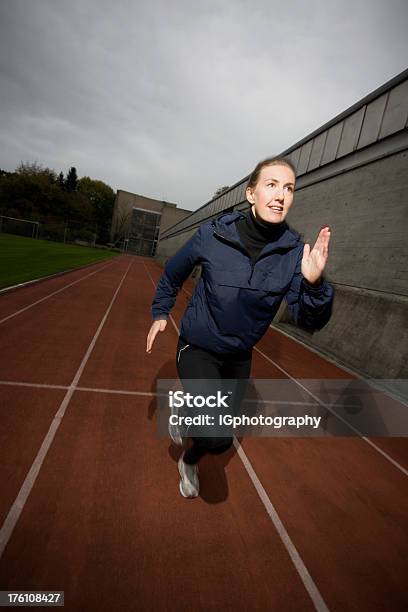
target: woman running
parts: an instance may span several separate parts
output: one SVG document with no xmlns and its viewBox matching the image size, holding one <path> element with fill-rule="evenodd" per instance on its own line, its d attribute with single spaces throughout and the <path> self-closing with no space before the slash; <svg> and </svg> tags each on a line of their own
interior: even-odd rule
<svg viewBox="0 0 408 612">
<path fill-rule="evenodd" d="M 191 388 L 188 381 L 207 380 L 207 394 L 216 380 L 234 379 L 238 383 L 233 400 L 233 411 L 237 411 L 243 395 L 245 383 L 250 376 L 252 349 L 268 329 L 284 298 L 295 321 L 302 328 L 312 331 L 321 329 L 330 319 L 333 299 L 333 287 L 321 277 L 327 261 L 330 236 L 330 226 L 322 227 L 313 248 L 301 242 L 299 234 L 289 227 L 285 219 L 293 202 L 296 170 L 287 158 L 276 157 L 260 161 L 251 174 L 245 191 L 251 209 L 245 213 L 239 211 L 229 212 L 203 224 L 187 242 L 167 263 L 158 284 L 152 306 L 153 321 L 147 339 L 147 352 L 150 353 L 157 334 L 165 330 L 169 313 L 183 284 L 197 264 L 201 266 L 201 275 L 182 319 L 176 357 L 178 373 L 185 391 Z M 196 497 L 199 493 L 198 462 L 206 453 L 217 454 L 225 452 L 233 443 L 232 435 L 222 436 L 211 435 L 211 427 L 205 435 L 192 436 L 192 446 L 183 452 L 178 463 L 180 478 L 180 492 L 185 497 Z M 180 431 L 173 427 L 170 431 L 172 439 L 180 444 L 182 440 Z"/>
</svg>

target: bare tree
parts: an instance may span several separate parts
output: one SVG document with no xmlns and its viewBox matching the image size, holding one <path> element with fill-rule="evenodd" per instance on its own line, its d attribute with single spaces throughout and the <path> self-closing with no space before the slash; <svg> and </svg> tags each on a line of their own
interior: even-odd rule
<svg viewBox="0 0 408 612">
<path fill-rule="evenodd" d="M 223 193 L 229 190 L 230 187 L 228 186 L 222 186 L 224 187 L 219 187 L 215 192 L 213 196 L 213 199 L 217 197 Z"/>
<path fill-rule="evenodd" d="M 117 213 L 115 225 L 114 240 L 115 243 L 121 240 L 126 237 L 127 231 L 129 224 L 132 212 L 124 210 L 119 210 Z"/>
</svg>

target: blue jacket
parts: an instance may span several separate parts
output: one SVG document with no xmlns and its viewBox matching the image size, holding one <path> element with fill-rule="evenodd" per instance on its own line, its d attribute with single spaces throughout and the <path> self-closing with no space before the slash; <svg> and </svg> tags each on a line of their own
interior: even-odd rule
<svg viewBox="0 0 408 612">
<path fill-rule="evenodd" d="M 299 235 L 285 224 L 285 229 L 279 239 L 266 245 L 253 264 L 240 239 L 234 222 L 244 215 L 236 210 L 203 224 L 187 242 L 167 263 L 158 284 L 152 307 L 153 319 L 166 319 L 184 282 L 198 263 L 202 266 L 202 273 L 182 319 L 180 335 L 189 343 L 221 354 L 251 349 L 266 332 L 284 297 L 297 324 L 310 331 L 321 329 L 330 318 L 334 292 L 332 286 L 325 280 L 319 287 L 313 287 L 306 282 L 301 273 L 303 246 Z"/>
</svg>

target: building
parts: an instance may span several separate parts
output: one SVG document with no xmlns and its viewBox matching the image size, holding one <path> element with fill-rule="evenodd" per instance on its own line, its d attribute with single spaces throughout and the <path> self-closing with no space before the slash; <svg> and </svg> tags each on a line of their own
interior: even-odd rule
<svg viewBox="0 0 408 612">
<path fill-rule="evenodd" d="M 160 233 L 192 213 L 188 210 L 177 208 L 176 204 L 143 196 L 122 190 L 118 190 L 115 199 L 111 230 L 111 242 L 124 244 L 125 250 L 129 253 L 146 256 L 155 256 L 156 248 Z"/>
</svg>

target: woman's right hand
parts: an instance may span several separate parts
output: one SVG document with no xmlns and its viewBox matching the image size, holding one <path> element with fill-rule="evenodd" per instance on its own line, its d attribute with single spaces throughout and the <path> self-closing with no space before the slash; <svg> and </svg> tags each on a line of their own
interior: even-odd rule
<svg viewBox="0 0 408 612">
<path fill-rule="evenodd" d="M 163 332 L 165 329 L 167 324 L 167 320 L 163 319 L 164 320 L 155 320 L 152 324 L 149 332 L 147 338 L 146 352 L 151 354 L 152 347 L 158 332 Z"/>
</svg>

